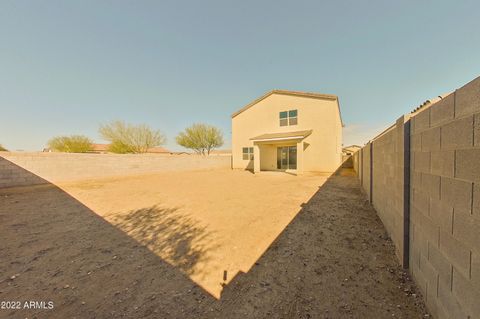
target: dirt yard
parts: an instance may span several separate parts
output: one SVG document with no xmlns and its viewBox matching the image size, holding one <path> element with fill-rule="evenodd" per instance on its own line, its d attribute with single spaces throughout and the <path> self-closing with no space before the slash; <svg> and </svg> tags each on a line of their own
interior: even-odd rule
<svg viewBox="0 0 480 319">
<path fill-rule="evenodd" d="M 53 301 L 53 309 L 5 309 L 0 309 L 0 317 L 25 318 L 311 318 L 422 318 L 426 313 L 421 297 L 407 275 L 397 266 L 392 245 L 375 213 L 361 193 L 356 179 L 350 173 L 336 176 L 307 175 L 299 177 L 281 173 L 264 173 L 256 175 L 242 171 L 220 170 L 205 170 L 193 172 L 174 172 L 144 176 L 98 180 L 78 183 L 0 190 L 0 301 L 20 301 L 23 308 L 25 301 Z"/>
</svg>

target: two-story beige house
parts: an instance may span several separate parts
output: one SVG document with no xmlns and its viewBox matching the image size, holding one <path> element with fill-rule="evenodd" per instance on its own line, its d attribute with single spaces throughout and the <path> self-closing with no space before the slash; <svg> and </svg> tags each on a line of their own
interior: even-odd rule
<svg viewBox="0 0 480 319">
<path fill-rule="evenodd" d="M 342 155 L 342 131 L 343 125 L 340 112 L 338 97 L 333 95 L 280 90 L 273 90 L 247 105 L 232 115 L 232 168 L 253 170 L 254 172 L 267 171 L 289 171 L 299 174 L 306 171 L 327 172 L 333 172 L 340 166 Z"/>
</svg>

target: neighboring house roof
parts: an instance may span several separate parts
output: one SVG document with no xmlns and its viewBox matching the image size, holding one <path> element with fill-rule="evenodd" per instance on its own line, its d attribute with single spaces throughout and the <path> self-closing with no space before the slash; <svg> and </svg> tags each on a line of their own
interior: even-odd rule
<svg viewBox="0 0 480 319">
<path fill-rule="evenodd" d="M 349 146 L 343 147 L 343 150 L 356 150 L 361 148 L 361 146 L 357 145 L 351 145 Z"/>
<path fill-rule="evenodd" d="M 361 146 L 355 145 L 349 145 L 351 146 L 344 147 L 342 148 L 342 152 L 348 155 L 351 154 L 352 154 L 361 149 Z"/>
<path fill-rule="evenodd" d="M 259 98 L 250 103 L 231 115 L 232 119 L 233 118 L 238 115 L 273 94 L 287 95 L 304 97 L 311 98 L 331 100 L 337 101 L 337 105 L 341 122 L 343 127 L 343 123 L 342 119 L 338 100 L 338 96 L 334 95 L 317 93 L 296 91 L 282 90 L 276 89 L 268 92 Z"/>
<path fill-rule="evenodd" d="M 95 151 L 99 152 L 103 151 L 107 152 L 108 150 L 109 145 L 107 144 L 91 144 L 91 151 Z"/>
<path fill-rule="evenodd" d="M 303 131 L 287 132 L 277 133 L 273 133 L 263 134 L 252 138 L 249 140 L 258 141 L 267 141 L 284 140 L 293 139 L 304 138 L 308 136 L 312 133 L 312 130 L 305 130 Z"/>
</svg>

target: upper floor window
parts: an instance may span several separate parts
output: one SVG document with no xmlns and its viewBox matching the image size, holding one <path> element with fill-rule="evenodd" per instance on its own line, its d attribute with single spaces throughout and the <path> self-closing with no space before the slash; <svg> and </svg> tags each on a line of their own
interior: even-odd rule
<svg viewBox="0 0 480 319">
<path fill-rule="evenodd" d="M 279 113 L 280 122 L 280 126 L 297 125 L 298 121 L 297 112 L 297 110 L 290 110 L 288 111 L 283 111 Z"/>
</svg>

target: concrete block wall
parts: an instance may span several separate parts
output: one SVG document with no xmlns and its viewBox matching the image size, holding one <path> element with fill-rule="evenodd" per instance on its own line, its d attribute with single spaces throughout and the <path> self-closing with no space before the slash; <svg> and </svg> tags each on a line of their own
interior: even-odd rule
<svg viewBox="0 0 480 319">
<path fill-rule="evenodd" d="M 362 148 L 361 153 L 362 162 L 361 165 L 361 173 L 362 177 L 361 181 L 362 183 L 361 185 L 363 189 L 366 193 L 368 198 L 370 199 L 371 193 L 371 184 L 370 186 L 371 176 L 371 143 L 368 143 Z"/>
<path fill-rule="evenodd" d="M 231 168 L 231 156 L 212 156 L 206 157 L 194 155 L 169 155 L 147 154 L 85 154 L 49 153 L 0 152 L 0 188 L 34 185 L 36 184 L 66 182 L 102 178 L 143 174 L 171 171 L 225 168 Z"/>
<path fill-rule="evenodd" d="M 405 181 L 404 177 L 405 171 L 405 129 L 410 116 L 402 116 L 390 127 L 364 146 L 360 151 L 356 152 L 353 156 L 354 163 L 359 162 L 354 167 L 360 181 L 362 188 L 371 202 L 385 226 L 395 246 L 397 256 L 404 266 L 408 266 L 408 242 L 405 241 L 405 236 L 408 236 L 409 229 L 405 230 L 405 223 L 404 219 L 405 209 L 405 185 L 410 181 Z"/>
<path fill-rule="evenodd" d="M 395 244 L 398 258 L 410 271 L 423 293 L 428 308 L 435 318 L 480 318 L 480 77 L 433 104 L 429 105 L 412 114 L 401 118 L 388 130 L 371 141 L 354 155 L 354 162 L 358 161 L 357 174 L 363 189 L 375 208 Z M 372 166 L 369 159 L 371 149 L 373 149 Z M 402 220 L 404 237 L 400 236 Z M 401 258 L 402 250 L 406 255 Z M 401 131 L 408 133 L 401 136 Z"/>
<path fill-rule="evenodd" d="M 0 156 L 0 188 L 20 186 L 31 185 L 35 185 L 49 183 L 45 180 L 37 175 L 33 174 L 19 166 L 7 160 Z"/>
<path fill-rule="evenodd" d="M 404 117 L 402 117 L 391 127 L 373 141 L 373 166 L 372 174 L 373 178 L 372 189 L 372 203 L 391 238 L 395 245 L 396 254 L 400 261 L 404 261 L 404 182 L 403 178 L 404 172 L 404 161 L 403 157 L 404 151 Z"/>
<path fill-rule="evenodd" d="M 410 227 L 411 235 L 411 248 L 410 269 L 424 294 L 430 311 L 436 318 L 480 318 L 480 211 L 479 207 L 480 199 L 480 133 L 479 129 L 480 109 L 480 78 L 478 78 L 411 118 L 411 132 L 412 143 L 411 156 L 411 218 Z"/>
<path fill-rule="evenodd" d="M 359 168 L 360 162 L 359 152 L 354 153 L 351 157 L 352 157 L 353 164 L 353 167 L 354 171 L 358 173 L 359 172 Z"/>
</svg>

